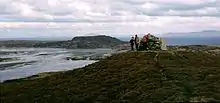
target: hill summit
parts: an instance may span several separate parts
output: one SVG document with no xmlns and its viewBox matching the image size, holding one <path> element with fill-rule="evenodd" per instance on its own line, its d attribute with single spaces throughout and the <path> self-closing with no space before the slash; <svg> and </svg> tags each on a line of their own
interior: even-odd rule
<svg viewBox="0 0 220 103">
<path fill-rule="evenodd" d="M 1 101 L 4 103 L 37 103 L 35 102 L 42 103 L 136 103 L 159 102 L 219 102 L 220 98 L 220 84 L 219 80 L 220 76 L 220 55 L 218 54 L 202 52 L 174 51 L 175 52 L 167 51 L 162 51 L 160 52 L 132 52 L 117 54 L 93 64 L 87 66 L 83 68 L 72 70 L 72 71 L 56 73 L 46 77 L 40 78 L 21 79 L 12 81 L 7 81 L 1 84 Z"/>
</svg>

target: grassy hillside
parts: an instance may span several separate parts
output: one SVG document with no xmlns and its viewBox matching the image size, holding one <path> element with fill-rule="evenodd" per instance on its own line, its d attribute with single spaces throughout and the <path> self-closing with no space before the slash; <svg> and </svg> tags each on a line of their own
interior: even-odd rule
<svg viewBox="0 0 220 103">
<path fill-rule="evenodd" d="M 8 81 L 0 84 L 1 88 L 1 99 L 2 103 L 76 103 L 93 103 L 91 102 L 100 103 L 134 103 L 157 102 L 157 101 L 164 102 L 207 102 L 213 101 L 220 102 L 220 54 L 213 55 L 208 53 L 179 51 L 180 52 L 134 52 L 118 54 L 83 68 L 74 70 L 72 71 L 56 73 L 43 78 L 33 79 L 28 79 Z"/>
</svg>

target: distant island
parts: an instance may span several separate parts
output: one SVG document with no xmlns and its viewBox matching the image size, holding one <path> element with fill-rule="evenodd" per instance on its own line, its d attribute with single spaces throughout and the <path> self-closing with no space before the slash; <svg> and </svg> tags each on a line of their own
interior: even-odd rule
<svg viewBox="0 0 220 103">
<path fill-rule="evenodd" d="M 75 37 L 71 39 L 73 40 L 61 41 L 42 41 L 24 40 L 14 40 L 0 41 L 0 47 L 27 47 L 44 48 L 59 48 L 76 49 L 76 48 L 83 49 L 87 49 L 104 48 L 112 48 L 118 45 L 125 43 L 125 42 L 113 37 L 103 35 L 99 35 L 97 36 L 85 36 Z"/>
</svg>

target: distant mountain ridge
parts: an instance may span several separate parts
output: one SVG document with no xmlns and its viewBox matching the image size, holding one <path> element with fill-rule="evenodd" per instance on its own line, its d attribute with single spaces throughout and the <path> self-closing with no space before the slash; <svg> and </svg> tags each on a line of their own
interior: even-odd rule
<svg viewBox="0 0 220 103">
<path fill-rule="evenodd" d="M 168 45 L 220 45 L 220 31 L 214 30 L 205 30 L 207 31 L 196 32 L 180 33 L 168 33 L 162 36 L 164 37 L 167 42 Z"/>
<path fill-rule="evenodd" d="M 168 37 L 164 38 L 164 39 L 166 43 L 166 44 L 171 45 L 220 45 L 220 37 Z"/>
<path fill-rule="evenodd" d="M 164 40 L 165 39 L 166 44 L 171 45 L 220 45 L 220 31 L 216 30 L 205 30 L 207 31 L 195 32 L 178 33 L 170 33 L 160 34 L 160 38 L 161 36 Z M 119 37 L 121 40 L 128 41 L 130 40 L 130 37 L 126 36 L 128 37 Z"/>
<path fill-rule="evenodd" d="M 19 38 L 1 38 L 0 36 L 0 41 L 4 41 L 17 40 L 31 41 L 61 41 L 70 40 L 70 37 L 33 37 Z"/>
<path fill-rule="evenodd" d="M 214 30 L 204 30 L 206 31 L 197 32 L 193 32 L 179 33 L 167 33 L 162 36 L 165 37 L 220 37 L 220 31 Z"/>
<path fill-rule="evenodd" d="M 4 41 L 0 41 L 0 47 L 34 47 L 51 48 L 65 48 L 72 49 L 79 48 L 86 49 L 103 48 L 111 48 L 113 47 L 121 44 L 124 43 L 124 42 L 116 38 L 108 36 L 102 35 L 98 35 L 96 36 L 89 36 L 75 37 L 71 40 L 65 41 L 26 41 L 22 40 Z"/>
<path fill-rule="evenodd" d="M 171 32 L 169 33 L 164 33 L 156 34 L 152 33 L 153 35 L 158 36 L 164 38 L 177 38 L 182 37 L 180 38 L 185 38 L 198 37 L 196 38 L 202 37 L 200 38 L 205 37 L 210 37 L 208 38 L 216 37 L 220 38 L 220 31 L 216 30 L 204 30 L 206 31 L 196 32 L 179 32 L 175 33 Z M 129 41 L 131 37 L 127 36 L 121 36 L 123 37 L 118 37 L 119 39 L 125 41 Z M 143 36 L 138 35 L 141 37 Z M 146 34 L 148 33 L 147 31 Z"/>
</svg>

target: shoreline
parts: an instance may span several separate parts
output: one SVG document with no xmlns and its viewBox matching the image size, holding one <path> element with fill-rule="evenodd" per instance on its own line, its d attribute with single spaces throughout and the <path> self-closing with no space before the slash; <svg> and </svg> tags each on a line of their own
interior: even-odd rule
<svg viewBox="0 0 220 103">
<path fill-rule="evenodd" d="M 2 83 L 4 83 L 4 81 L 16 80 L 28 78 L 34 76 L 40 75 L 45 73 L 48 74 L 46 73 L 51 73 L 64 72 L 76 69 L 82 68 L 94 63 L 99 62 L 96 60 L 75 60 L 77 61 L 72 61 L 73 64 L 75 64 L 75 67 L 67 68 L 58 68 L 54 69 L 53 67 L 53 69 L 43 70 L 26 69 L 27 70 L 29 71 L 25 71 L 25 69 L 15 69 L 13 71 L 12 69 L 4 70 L 0 71 L 1 78 L 0 81 Z M 15 75 L 9 76 L 11 75 L 9 74 L 17 74 Z M 7 76 L 6 74 L 7 72 Z"/>
<path fill-rule="evenodd" d="M 14 79 L 16 80 L 20 78 L 21 79 L 29 78 L 33 76 L 35 77 L 35 76 L 39 77 L 38 76 L 45 73 L 47 74 L 48 72 L 50 75 L 51 71 L 52 73 L 57 72 L 55 73 L 59 72 L 63 72 L 67 71 L 81 68 L 94 63 L 98 62 L 100 60 L 74 60 L 77 65 L 78 63 L 76 62 L 85 61 L 89 61 L 93 62 L 82 66 L 67 68 L 63 68 L 59 70 L 44 71 L 42 72 L 33 73 L 30 75 L 28 75 L 24 74 L 26 75 L 22 77 L 12 78 L 12 79 L 9 77 L 7 77 L 11 79 L 1 79 L 1 83 L 2 82 L 10 80 L 14 80 Z M 180 49 L 182 48 L 181 47 L 192 47 L 190 46 L 195 47 L 193 46 L 198 47 L 196 46 L 200 47 L 209 48 L 206 50 L 205 48 L 205 51 L 199 50 L 198 52 L 201 52 L 212 53 L 212 55 L 213 55 L 217 54 L 216 55 L 220 53 L 220 48 L 217 46 L 201 45 L 190 45 L 186 46 L 175 46 L 173 47 L 180 47 L 181 48 L 178 48 L 176 50 L 176 48 L 173 50 L 172 51 L 170 47 L 168 50 L 168 52 L 182 51 L 197 52 L 195 51 L 190 49 L 193 49 L 195 48 Z M 1 74 L 5 75 L 2 73 L 5 71 L 0 71 L 0 75 Z M 121 52 L 119 50 L 117 54 L 120 53 L 122 53 L 123 51 Z M 212 47 L 216 47 L 213 51 L 213 48 Z M 197 47 L 196 49 L 198 49 Z M 188 49 L 190 50 L 186 50 Z M 209 50 L 210 49 L 212 50 Z"/>
</svg>

